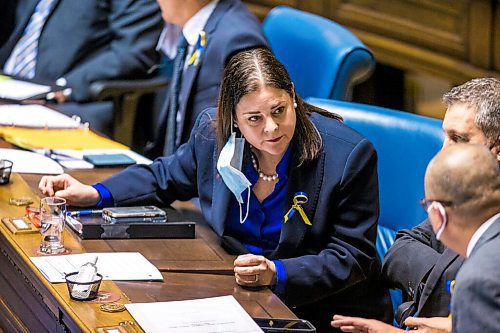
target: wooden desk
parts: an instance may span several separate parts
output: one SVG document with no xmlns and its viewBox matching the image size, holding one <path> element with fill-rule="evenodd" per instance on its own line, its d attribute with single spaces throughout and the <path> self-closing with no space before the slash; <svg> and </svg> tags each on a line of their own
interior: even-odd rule
<svg viewBox="0 0 500 333">
<path fill-rule="evenodd" d="M 232 263 L 233 257 L 226 254 L 217 244 L 215 235 L 208 228 L 197 227 L 196 240 L 81 240 L 69 230 L 65 230 L 65 245 L 72 249 L 73 253 L 97 251 L 140 251 L 154 263 L 162 267 L 164 282 L 123 282 L 103 281 L 101 290 L 111 291 L 121 296 L 122 303 L 189 299 L 232 294 L 251 316 L 266 316 L 295 318 L 294 314 L 267 288 L 256 290 L 246 290 L 235 284 L 233 276 L 218 274 L 229 272 L 227 265 Z M 21 235 L 14 235 L 1 224 L 0 232 L 0 326 L 8 332 L 92 332 L 97 327 L 116 325 L 120 322 L 133 319 L 127 311 L 119 313 L 106 313 L 99 310 L 99 305 L 88 302 L 78 302 L 70 299 L 65 284 L 50 284 L 33 265 L 29 259 L 39 244 L 40 238 L 39 234 Z M 0 187 L 0 217 L 8 216 L 15 217 L 24 215 L 24 208 L 8 205 L 8 197 L 28 195 L 34 198 L 38 195 L 24 180 L 35 189 L 40 176 L 12 174 L 10 185 Z M 92 171 L 85 176 L 93 182 L 103 179 L 109 171 Z M 213 253 L 205 254 L 196 252 L 206 250 L 207 246 Z M 197 274 L 201 271 L 207 274 Z"/>
</svg>

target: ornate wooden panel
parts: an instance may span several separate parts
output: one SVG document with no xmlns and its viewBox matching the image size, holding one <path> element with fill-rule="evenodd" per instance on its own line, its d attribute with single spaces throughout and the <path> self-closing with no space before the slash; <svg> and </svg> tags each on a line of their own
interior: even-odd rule
<svg viewBox="0 0 500 333">
<path fill-rule="evenodd" d="M 500 0 L 378 0 L 311 0 L 307 1 L 293 0 L 246 0 L 250 7 L 262 19 L 269 9 L 278 5 L 288 5 L 303 10 L 313 12 L 332 19 L 342 24 L 351 30 L 373 50 L 379 62 L 406 70 L 427 72 L 449 80 L 454 83 L 460 83 L 473 77 L 486 76 L 500 76 Z"/>
</svg>

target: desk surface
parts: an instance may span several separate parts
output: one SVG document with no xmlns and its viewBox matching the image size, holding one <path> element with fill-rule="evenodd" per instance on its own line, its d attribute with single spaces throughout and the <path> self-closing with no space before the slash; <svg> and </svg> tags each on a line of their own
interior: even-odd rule
<svg viewBox="0 0 500 333">
<path fill-rule="evenodd" d="M 142 253 L 160 269 L 164 277 L 164 282 L 124 282 L 102 281 L 101 290 L 111 291 L 120 296 L 122 303 L 178 300 L 217 296 L 232 294 L 251 316 L 291 318 L 296 317 L 269 289 L 247 290 L 237 285 L 231 273 L 234 256 L 227 255 L 218 244 L 216 235 L 204 224 L 197 225 L 196 238 L 192 240 L 81 240 L 69 230 L 65 230 L 65 245 L 72 249 L 73 253 L 108 251 L 137 251 Z M 1 224 L 0 229 L 0 286 L 0 325 L 7 331 L 38 331 L 61 332 L 66 330 L 78 332 L 92 331 L 97 327 L 116 325 L 121 321 L 133 320 L 128 312 L 108 313 L 99 310 L 99 304 L 73 301 L 69 297 L 65 284 L 49 284 L 29 260 L 38 246 L 41 237 L 37 234 L 14 235 Z M 38 196 L 36 189 L 40 175 L 12 175 L 10 184 L 0 188 L 0 216 L 18 217 L 24 215 L 24 207 L 8 206 L 8 199 L 13 196 L 30 196 L 34 198 Z M 112 174 L 116 170 L 82 171 L 72 173 L 85 182 L 96 182 Z M 180 205 L 183 210 L 187 206 Z"/>
</svg>

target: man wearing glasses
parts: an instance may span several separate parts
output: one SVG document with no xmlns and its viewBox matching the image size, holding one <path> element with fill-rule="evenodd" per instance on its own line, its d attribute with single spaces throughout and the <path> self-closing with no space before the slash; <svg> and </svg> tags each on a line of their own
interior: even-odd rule
<svg viewBox="0 0 500 333">
<path fill-rule="evenodd" d="M 405 320 L 405 324 L 422 332 L 474 332 L 489 333 L 497 332 L 500 321 L 500 259 L 498 255 L 500 248 L 500 171 L 498 163 L 484 145 L 470 144 L 459 144 L 451 146 L 447 146 L 432 159 L 427 169 L 425 177 L 425 189 L 426 197 L 420 201 L 428 214 L 431 227 L 436 234 L 436 238 L 444 243 L 448 247 L 466 259 L 455 280 L 451 281 L 449 288 L 452 294 L 451 317 L 417 318 L 410 317 Z M 335 315 L 332 326 L 341 328 L 344 332 L 361 332 L 380 333 L 403 332 L 402 330 L 375 320 Z"/>
</svg>

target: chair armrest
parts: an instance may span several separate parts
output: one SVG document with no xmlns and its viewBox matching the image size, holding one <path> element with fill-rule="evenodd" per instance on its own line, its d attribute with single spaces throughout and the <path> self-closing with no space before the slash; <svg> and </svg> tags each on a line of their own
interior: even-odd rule
<svg viewBox="0 0 500 333">
<path fill-rule="evenodd" d="M 153 78 L 137 80 L 120 80 L 98 81 L 92 83 L 89 88 L 91 96 L 96 100 L 104 100 L 118 98 L 126 94 L 132 94 L 140 96 L 146 94 L 155 92 L 168 85 L 168 80 L 163 77 L 153 77 Z"/>
<path fill-rule="evenodd" d="M 93 82 L 89 88 L 91 96 L 96 100 L 100 101 L 105 100 L 113 100 L 113 106 L 114 122 L 113 125 L 113 139 L 122 143 L 130 147 L 133 143 L 136 117 L 140 98 L 144 95 L 154 93 L 167 86 L 169 81 L 163 77 L 158 76 L 147 79 L 135 80 L 121 80 L 99 81 Z"/>
</svg>

